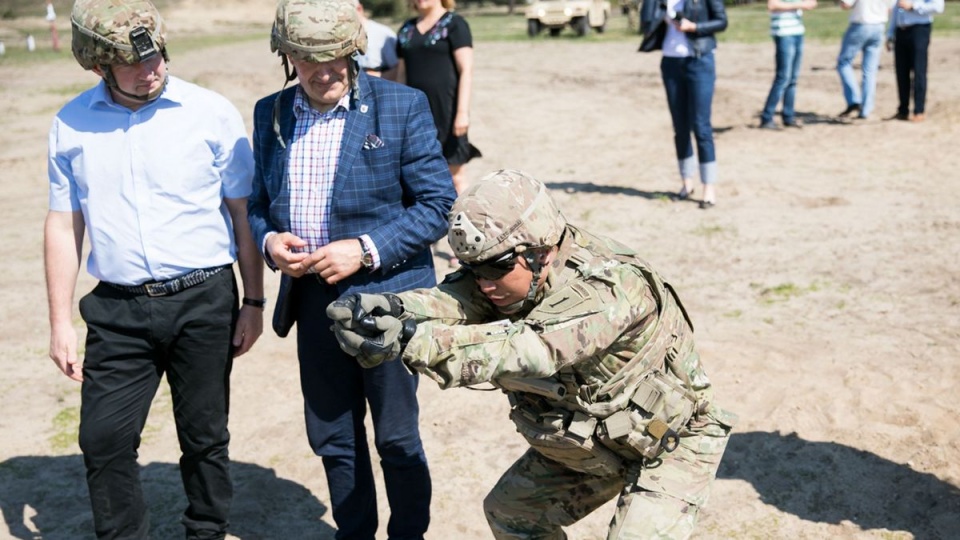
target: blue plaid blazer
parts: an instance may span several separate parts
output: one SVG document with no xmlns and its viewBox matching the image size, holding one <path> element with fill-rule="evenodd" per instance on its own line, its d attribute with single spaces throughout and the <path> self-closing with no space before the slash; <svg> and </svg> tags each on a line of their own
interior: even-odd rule
<svg viewBox="0 0 960 540">
<path fill-rule="evenodd" d="M 456 195 L 447 163 L 442 155 L 433 120 L 425 95 L 418 90 L 361 73 L 358 80 L 359 91 L 351 101 L 335 176 L 328 224 L 331 241 L 369 235 L 378 250 L 381 266 L 377 272 L 360 271 L 337 285 L 339 292 L 394 292 L 436 285 L 436 279 L 429 246 L 446 234 L 447 215 Z M 295 86 L 262 99 L 255 104 L 253 142 L 256 166 L 252 193 L 248 202 L 248 215 L 255 241 L 262 247 L 266 233 L 290 231 L 290 198 L 286 170 L 294 129 L 293 101 Z M 283 275 L 273 322 L 274 329 L 281 337 L 286 335 L 295 321 L 296 279 Z M 286 147 L 281 144 L 274 127 L 274 104 L 278 100 L 278 127 Z"/>
</svg>

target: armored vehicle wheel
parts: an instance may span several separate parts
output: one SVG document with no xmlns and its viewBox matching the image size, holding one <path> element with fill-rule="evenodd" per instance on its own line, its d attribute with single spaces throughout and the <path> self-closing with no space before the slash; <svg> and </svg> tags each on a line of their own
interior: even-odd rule
<svg viewBox="0 0 960 540">
<path fill-rule="evenodd" d="M 528 19 L 527 24 L 527 32 L 529 37 L 535 37 L 541 30 L 541 26 L 539 21 L 535 19 Z"/>
<path fill-rule="evenodd" d="M 574 27 L 575 31 L 578 36 L 582 36 L 586 35 L 589 29 L 589 23 L 588 16 L 584 16 L 575 21 Z"/>
<path fill-rule="evenodd" d="M 550 28 L 549 30 L 550 36 L 555 37 L 559 36 L 562 30 L 562 28 Z"/>
</svg>

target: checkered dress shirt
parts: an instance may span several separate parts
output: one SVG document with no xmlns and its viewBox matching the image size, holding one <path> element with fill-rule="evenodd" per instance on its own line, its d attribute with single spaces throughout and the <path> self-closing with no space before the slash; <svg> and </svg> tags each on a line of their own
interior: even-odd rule
<svg viewBox="0 0 960 540">
<path fill-rule="evenodd" d="M 289 162 L 288 176 L 290 192 L 291 232 L 308 243 L 301 251 L 310 253 L 330 242 L 328 222 L 333 184 L 337 167 L 350 99 L 350 92 L 345 93 L 332 110 L 321 113 L 311 107 L 302 89 L 298 88 L 294 100 L 293 109 L 296 120 Z"/>
</svg>

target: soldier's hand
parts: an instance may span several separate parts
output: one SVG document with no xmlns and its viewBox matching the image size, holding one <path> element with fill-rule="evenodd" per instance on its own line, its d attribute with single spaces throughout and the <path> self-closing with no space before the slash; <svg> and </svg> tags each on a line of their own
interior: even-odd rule
<svg viewBox="0 0 960 540">
<path fill-rule="evenodd" d="M 412 335 L 415 330 L 415 325 L 412 320 L 404 322 L 393 316 L 383 315 L 369 318 L 358 329 L 350 329 L 339 321 L 335 323 L 333 329 L 339 344 L 346 353 L 356 357 L 361 366 L 365 368 L 373 368 L 386 361 L 392 360 L 399 356 L 404 344 Z"/>
</svg>

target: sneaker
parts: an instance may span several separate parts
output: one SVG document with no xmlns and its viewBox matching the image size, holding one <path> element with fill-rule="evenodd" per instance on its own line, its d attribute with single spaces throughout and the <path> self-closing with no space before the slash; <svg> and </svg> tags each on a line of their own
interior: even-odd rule
<svg viewBox="0 0 960 540">
<path fill-rule="evenodd" d="M 789 120 L 784 120 L 783 125 L 786 127 L 795 128 L 799 129 L 803 127 L 802 123 L 798 120 L 796 119 L 793 119 Z"/>
<path fill-rule="evenodd" d="M 846 109 L 837 116 L 843 118 L 851 115 L 854 113 L 858 113 L 861 109 L 860 104 L 852 104 L 848 105 Z"/>
<path fill-rule="evenodd" d="M 761 121 L 761 124 L 759 125 L 759 129 L 770 130 L 779 130 L 780 128 L 771 120 L 767 121 Z"/>
</svg>

